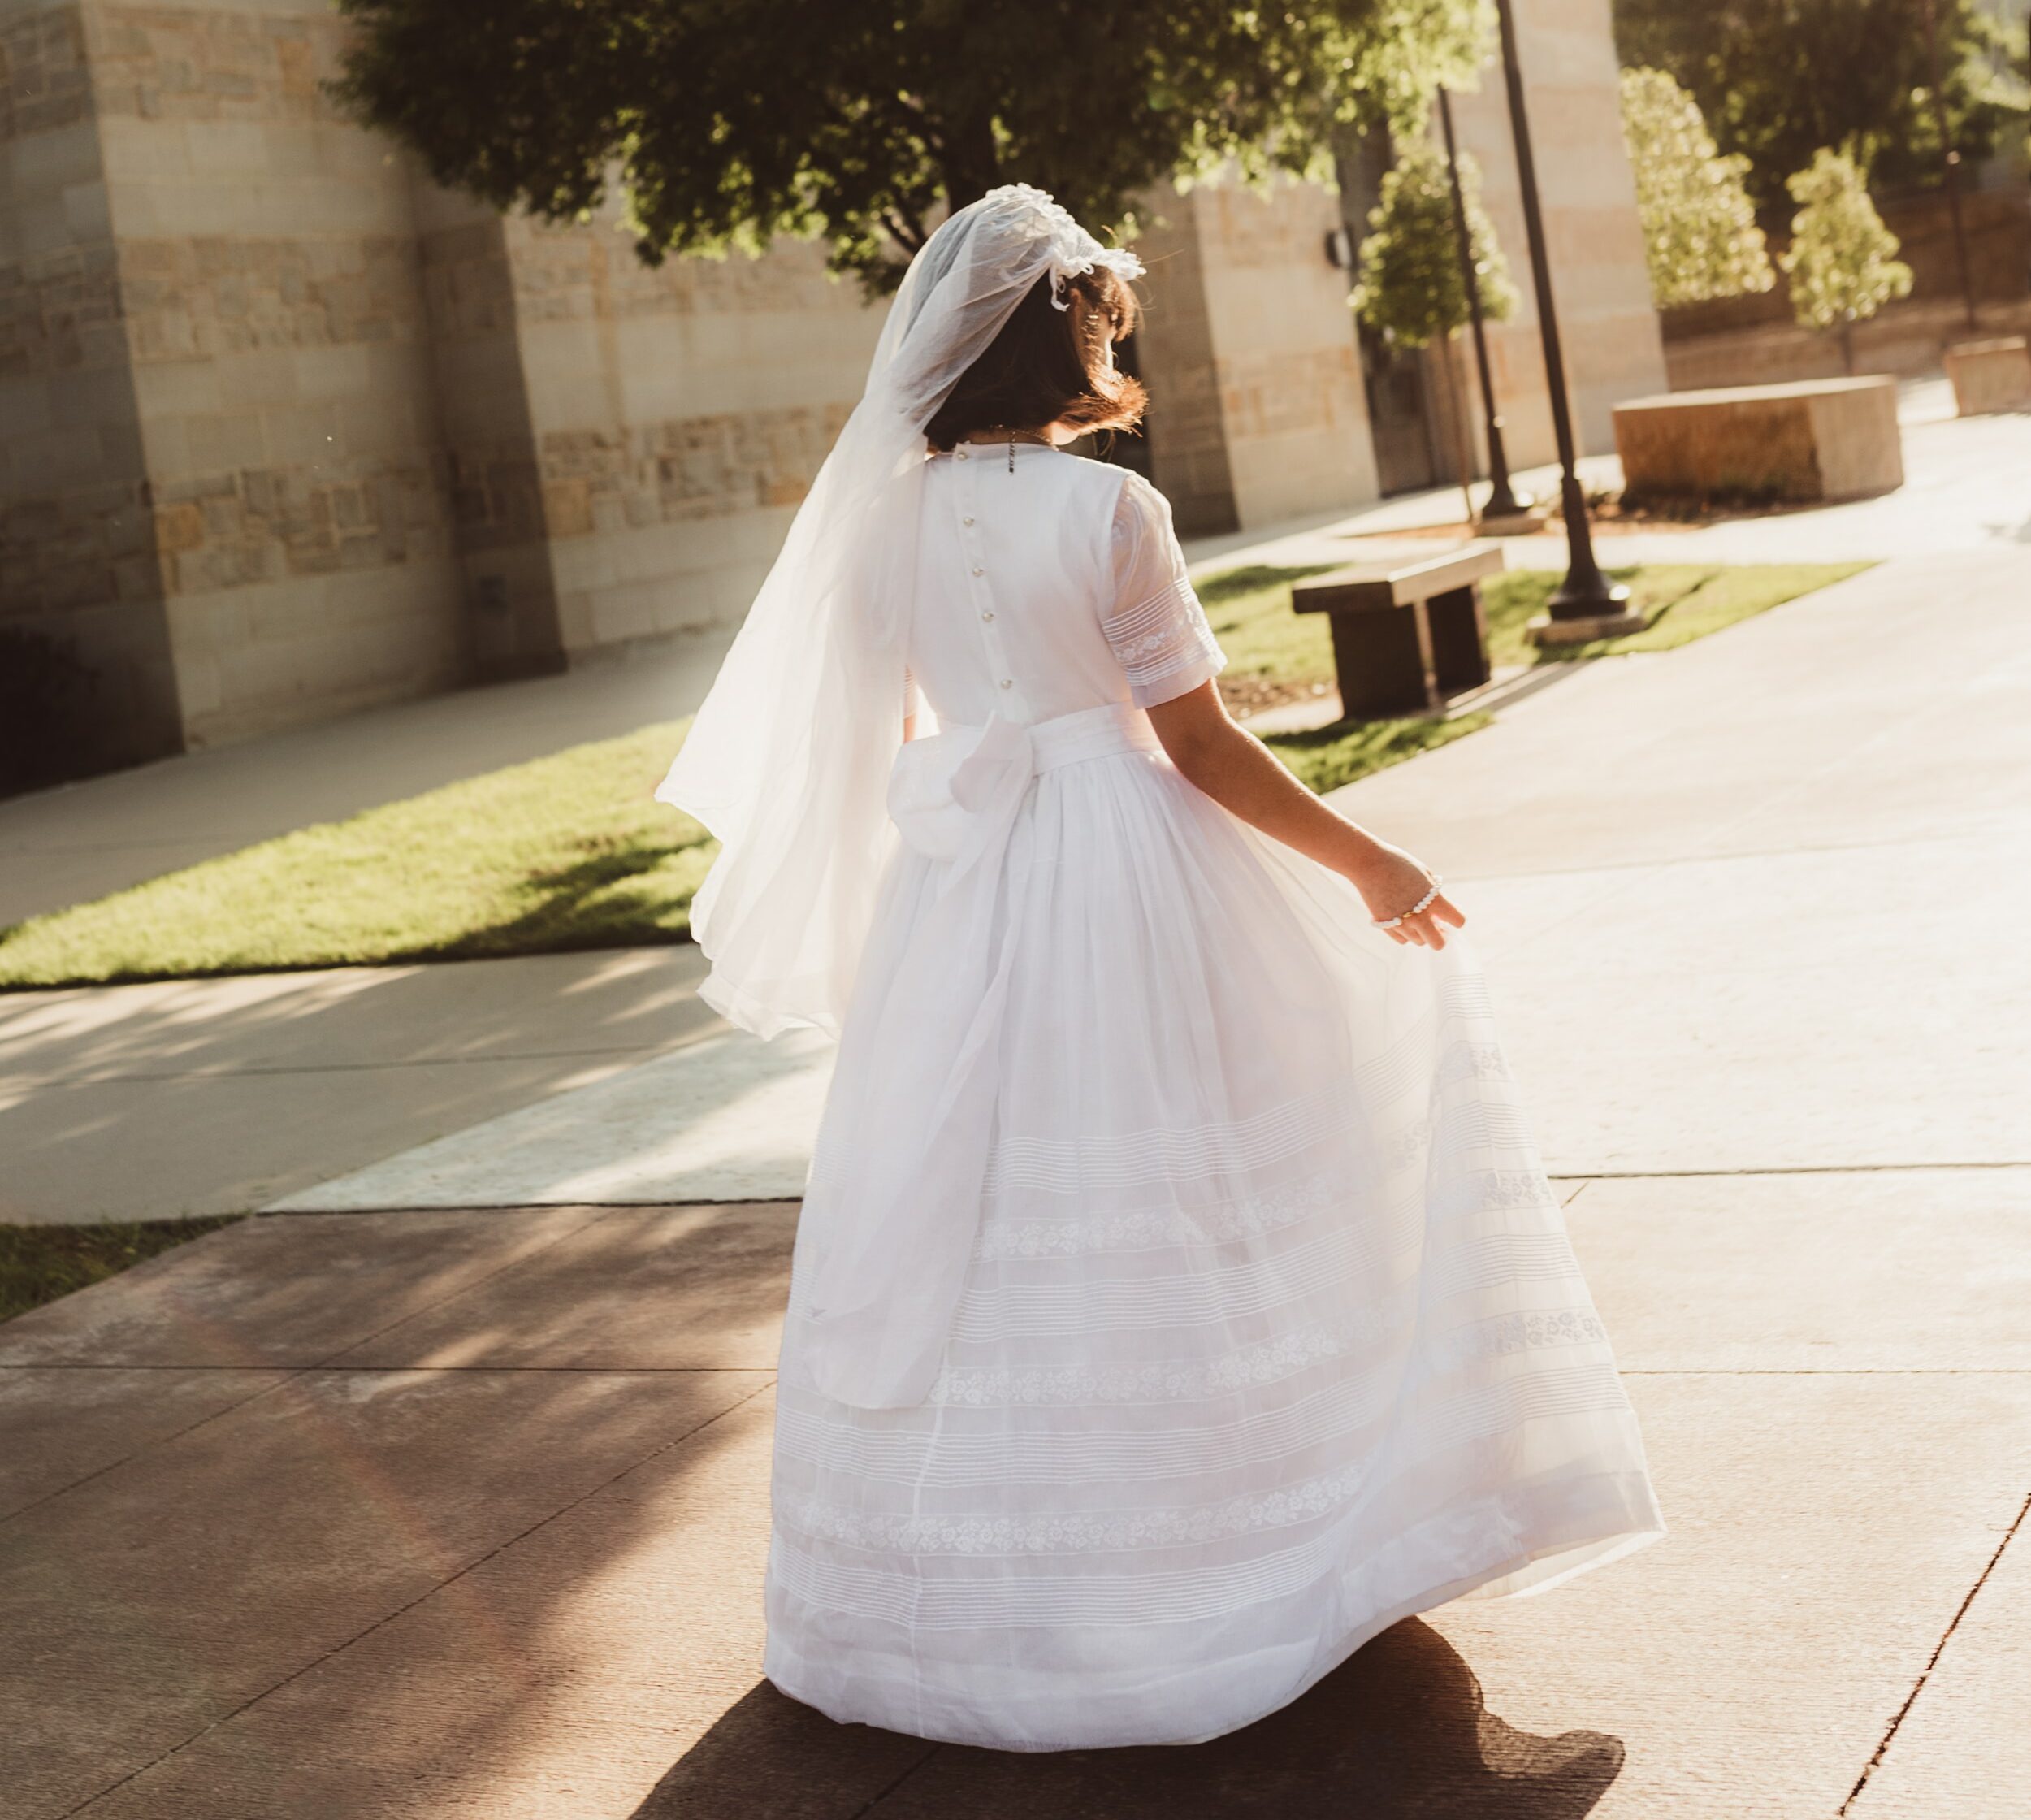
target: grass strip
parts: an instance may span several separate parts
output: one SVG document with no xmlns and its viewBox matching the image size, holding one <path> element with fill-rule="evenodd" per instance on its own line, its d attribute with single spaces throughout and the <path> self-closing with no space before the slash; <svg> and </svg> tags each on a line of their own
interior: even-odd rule
<svg viewBox="0 0 2031 1820">
<path fill-rule="evenodd" d="M 1561 576 L 1551 571 L 1510 570 L 1482 584 L 1491 662 L 1498 669 L 1520 664 L 1578 661 L 1610 655 L 1674 648 L 1859 572 L 1871 565 L 1858 562 L 1832 565 L 1657 565 L 1611 572 L 1630 587 L 1632 604 L 1653 616 L 1643 633 L 1553 652 L 1539 652 L 1526 639 L 1527 622 L 1541 614 Z M 1331 678 L 1333 674 L 1329 628 L 1324 614 L 1297 615 L 1290 610 L 1293 584 L 1326 572 L 1329 566 L 1252 566 L 1209 578 L 1199 588 L 1214 630 L 1229 657 L 1229 674 L 1286 684 Z"/>
<path fill-rule="evenodd" d="M 0 1225 L 0 1322 L 113 1276 L 171 1248 L 235 1222 L 245 1216 L 224 1216 L 101 1225 Z"/>
<path fill-rule="evenodd" d="M 1437 748 L 1491 723 L 1491 715 L 1465 714 L 1453 720 L 1414 719 L 1336 723 L 1314 730 L 1267 736 L 1263 742 L 1290 770 L 1312 790 L 1322 795 L 1424 752 Z"/>
<path fill-rule="evenodd" d="M 682 941 L 689 936 L 689 904 L 717 847 L 698 823 L 651 800 L 682 734 L 674 722 L 579 747 L 284 835 L 0 932 L 0 986 L 15 988 L 519 955 Z"/>
</svg>

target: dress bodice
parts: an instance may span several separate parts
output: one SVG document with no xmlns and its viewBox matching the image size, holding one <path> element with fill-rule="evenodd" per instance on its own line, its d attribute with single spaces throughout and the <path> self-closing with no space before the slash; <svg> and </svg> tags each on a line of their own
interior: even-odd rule
<svg viewBox="0 0 2031 1820">
<path fill-rule="evenodd" d="M 929 462 L 909 660 L 912 677 L 942 725 L 983 725 L 991 716 L 1027 725 L 1111 704 L 1148 707 L 1183 693 L 1215 675 L 1224 661 L 1194 597 L 1163 498 L 1131 472 L 1034 444 L 964 445 Z"/>
</svg>

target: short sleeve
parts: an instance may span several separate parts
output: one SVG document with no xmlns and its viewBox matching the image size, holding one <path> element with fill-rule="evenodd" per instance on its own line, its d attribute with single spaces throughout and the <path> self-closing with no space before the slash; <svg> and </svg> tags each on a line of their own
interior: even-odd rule
<svg viewBox="0 0 2031 1820">
<path fill-rule="evenodd" d="M 1174 532 L 1169 505 L 1154 488 L 1132 472 L 1126 474 L 1112 526 L 1113 608 L 1103 618 L 1102 629 L 1128 678 L 1135 706 L 1145 708 L 1176 699 L 1216 676 L 1226 663 L 1189 580 L 1185 560 Z"/>
</svg>

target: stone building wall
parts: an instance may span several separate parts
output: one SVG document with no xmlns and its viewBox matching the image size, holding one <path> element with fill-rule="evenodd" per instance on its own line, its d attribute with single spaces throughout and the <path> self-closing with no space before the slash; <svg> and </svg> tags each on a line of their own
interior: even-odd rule
<svg viewBox="0 0 2031 1820">
<path fill-rule="evenodd" d="M 318 84 L 336 72 L 342 26 L 323 0 L 261 0 L 259 4 L 132 6 L 86 0 L 89 45 L 119 280 L 186 740 L 201 745 L 451 684 L 468 670 L 409 170 L 380 140 L 342 119 Z"/>
<path fill-rule="evenodd" d="M 1264 193 L 1234 184 L 1213 184 L 1151 198 L 1156 223 L 1137 246 L 1150 270 L 1143 287 L 1150 301 L 1138 351 L 1152 396 L 1149 439 L 1154 482 L 1171 496 L 1181 533 L 1200 535 L 1254 528 L 1360 505 L 1379 496 L 1345 280 L 1325 255 L 1326 236 L 1340 219 L 1332 197 L 1314 185 L 1281 182 Z"/>
<path fill-rule="evenodd" d="M 71 656 L 93 679 L 73 729 L 79 768 L 105 768 L 180 749 L 181 718 L 167 625 L 132 361 L 121 318 L 119 268 L 92 95 L 85 13 L 77 4 L 10 7 L 0 15 L 0 633 L 11 635 L 0 660 L 28 669 L 29 687 L 57 695 L 59 658 Z"/>
<path fill-rule="evenodd" d="M 587 226 L 558 229 L 517 219 L 505 224 L 506 245 L 560 647 L 567 657 L 742 618 L 802 500 L 862 389 L 885 311 L 864 301 L 856 285 L 827 277 L 819 246 L 787 243 L 760 259 L 674 260 L 646 267 L 609 214 Z"/>
<path fill-rule="evenodd" d="M 1135 340 L 1138 370 L 1150 396 L 1145 425 L 1152 479 L 1171 504 L 1175 525 L 1183 537 L 1220 535 L 1236 531 L 1239 522 L 1215 354 L 1202 251 L 1193 203 L 1167 188 L 1150 198 L 1150 223 L 1134 248 L 1147 270 L 1137 288 L 1143 301 L 1142 322 Z"/>
</svg>

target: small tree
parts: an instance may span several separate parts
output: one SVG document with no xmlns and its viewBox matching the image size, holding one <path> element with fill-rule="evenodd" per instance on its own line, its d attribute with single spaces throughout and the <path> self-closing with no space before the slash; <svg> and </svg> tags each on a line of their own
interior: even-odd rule
<svg viewBox="0 0 2031 1820">
<path fill-rule="evenodd" d="M 1449 342 L 1470 319 L 1469 294 L 1461 262 L 1453 195 L 1444 157 L 1427 140 L 1405 141 L 1395 166 L 1384 177 L 1359 254 L 1358 282 L 1348 301 L 1361 320 L 1392 340 L 1413 349 Z M 1483 316 L 1500 321 L 1514 314 L 1518 299 L 1490 222 L 1480 205 L 1478 169 L 1463 153 L 1457 165 L 1476 288 Z M 1475 515 L 1471 491 L 1472 444 L 1456 348 L 1447 346 L 1446 385 L 1453 396 L 1461 483 L 1470 522 Z"/>
<path fill-rule="evenodd" d="M 1639 67 L 1621 72 L 1622 126 L 1631 158 L 1654 303 L 1662 308 L 1772 288 L 1775 276 L 1745 184 L 1751 162 L 1745 155 L 1721 156 L 1695 100 L 1672 76 L 1662 71 Z"/>
<path fill-rule="evenodd" d="M 1881 183 L 1936 182 L 1942 153 L 1932 117 L 1925 0 L 1611 0 L 1617 48 L 1624 65 L 1667 70 L 1695 97 L 1720 146 L 1753 160 L 1747 186 L 1760 206 L 1782 204 L 1786 174 L 1797 171 L 1821 145 L 1850 148 Z M 1981 0 L 1936 0 L 1937 37 L 1944 70 L 1944 96 L 1954 141 L 1965 159 L 1980 160 L 1999 147 L 2031 101 L 2020 75 L 2026 50 L 2021 7 Z"/>
<path fill-rule="evenodd" d="M 1362 321 L 1397 343 L 1415 349 L 1449 336 L 1469 321 L 1468 297 L 1458 258 L 1451 193 L 1443 157 L 1427 140 L 1405 141 L 1395 166 L 1385 176 L 1359 251 L 1358 280 L 1349 301 Z M 1478 169 L 1464 154 L 1458 162 L 1480 302 L 1484 316 L 1499 321 L 1513 314 L 1518 298 L 1488 217 L 1480 205 Z"/>
<path fill-rule="evenodd" d="M 1795 318 L 1802 325 L 1821 331 L 1839 327 L 1846 371 L 1854 372 L 1852 326 L 1874 315 L 1886 302 L 1909 295 L 1914 277 L 1909 266 L 1895 258 L 1901 243 L 1881 219 L 1852 158 L 1824 147 L 1817 153 L 1812 165 L 1787 180 L 1791 195 L 1801 206 L 1792 219 L 1792 243 L 1778 261 L 1788 277 Z"/>
</svg>

